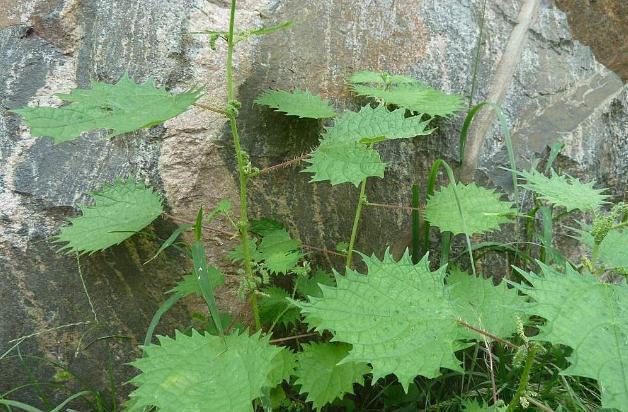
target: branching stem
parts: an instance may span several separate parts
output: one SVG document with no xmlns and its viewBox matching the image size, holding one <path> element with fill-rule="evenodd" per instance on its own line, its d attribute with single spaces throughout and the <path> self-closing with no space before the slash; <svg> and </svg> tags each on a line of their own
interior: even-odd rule
<svg viewBox="0 0 628 412">
<path fill-rule="evenodd" d="M 227 112 L 225 110 L 211 106 L 200 103 L 194 103 L 194 106 L 202 109 L 208 111 L 220 114 L 224 116 L 227 116 Z"/>
<path fill-rule="evenodd" d="M 304 160 L 312 154 L 308 152 L 293 159 L 261 169 L 258 174 L 261 175 L 269 173 L 298 164 L 299 163 Z"/>
<path fill-rule="evenodd" d="M 274 344 L 276 344 L 292 340 L 309 337 L 318 336 L 319 334 L 315 332 L 313 333 L 309 333 L 292 336 L 270 340 L 269 343 Z"/>
<path fill-rule="evenodd" d="M 361 183 L 360 188 L 360 192 L 355 214 L 353 224 L 350 240 L 347 253 L 346 262 L 346 268 L 349 269 L 351 268 L 353 253 L 358 231 L 359 223 L 363 206 L 367 201 L 365 193 L 367 178 L 364 178 Z"/>
<path fill-rule="evenodd" d="M 513 349 L 518 349 L 520 348 L 516 345 L 495 335 L 488 332 L 482 329 L 476 327 L 468 323 L 461 319 L 458 319 L 457 322 L 462 326 L 483 336 L 487 337 L 500 343 Z"/>
</svg>

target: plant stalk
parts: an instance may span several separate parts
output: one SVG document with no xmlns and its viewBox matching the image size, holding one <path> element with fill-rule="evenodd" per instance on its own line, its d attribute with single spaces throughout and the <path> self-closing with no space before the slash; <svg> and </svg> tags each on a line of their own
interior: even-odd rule
<svg viewBox="0 0 628 412">
<path fill-rule="evenodd" d="M 420 261 L 421 257 L 421 238 L 420 234 L 421 226 L 421 217 L 419 211 L 419 188 L 416 184 L 412 186 L 412 231 L 412 261 L 415 265 Z"/>
<path fill-rule="evenodd" d="M 511 412 L 515 411 L 519 403 L 519 399 L 523 396 L 527 388 L 531 372 L 535 357 L 539 347 L 534 343 L 529 349 L 527 356 L 525 365 L 521 375 L 519 384 L 517 390 L 507 408 L 505 412 Z"/>
<path fill-rule="evenodd" d="M 351 269 L 353 253 L 358 231 L 359 223 L 363 206 L 366 202 L 365 190 L 366 186 L 367 178 L 364 178 L 361 183 L 359 197 L 354 218 L 352 230 L 348 249 L 347 253 L 346 264 L 346 268 Z"/>
<path fill-rule="evenodd" d="M 248 234 L 249 228 L 247 195 L 247 185 L 248 181 L 247 164 L 244 153 L 242 149 L 237 127 L 237 111 L 227 109 L 227 111 L 234 144 L 239 176 L 240 214 L 240 219 L 238 223 L 239 235 L 243 252 L 243 262 L 245 275 L 250 285 L 255 285 L 254 276 L 252 268 L 252 261 L 249 246 L 249 238 Z M 231 4 L 229 25 L 226 69 L 227 91 L 227 95 L 228 105 L 231 106 L 235 102 L 235 97 L 233 79 L 233 55 L 235 43 L 234 38 L 235 17 L 237 0 L 231 0 Z M 261 324 L 256 293 L 250 293 L 249 300 L 254 318 L 256 330 L 261 330 Z"/>
</svg>

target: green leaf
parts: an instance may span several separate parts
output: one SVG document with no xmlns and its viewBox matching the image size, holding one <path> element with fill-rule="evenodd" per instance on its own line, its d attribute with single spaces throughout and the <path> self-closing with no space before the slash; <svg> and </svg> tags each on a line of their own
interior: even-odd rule
<svg viewBox="0 0 628 412">
<path fill-rule="evenodd" d="M 251 230 L 262 238 L 258 246 L 255 239 L 250 239 L 249 244 L 250 254 L 253 261 L 261 263 L 273 274 L 285 274 L 291 271 L 298 263 L 303 256 L 300 250 L 300 242 L 291 238 L 289 234 L 279 223 L 269 219 L 265 219 L 258 221 L 253 221 Z M 228 255 L 232 261 L 237 262 L 243 260 L 242 245 L 238 244 L 235 249 L 229 252 Z"/>
<path fill-rule="evenodd" d="M 464 412 L 501 412 L 506 410 L 507 408 L 503 406 L 487 406 L 484 402 L 480 403 L 474 400 L 465 400 L 462 404 Z"/>
<path fill-rule="evenodd" d="M 79 205 L 83 216 L 69 219 L 71 225 L 64 227 L 56 238 L 54 242 L 68 242 L 60 249 L 83 254 L 99 251 L 120 243 L 146 227 L 162 213 L 161 197 L 150 188 L 141 183 L 129 180 L 116 180 L 114 184 L 106 184 L 100 191 L 90 194 L 94 201 L 94 206 Z"/>
<path fill-rule="evenodd" d="M 608 232 L 600 244 L 599 249 L 599 258 L 607 269 L 628 268 L 628 229 L 619 230 L 615 229 Z"/>
<path fill-rule="evenodd" d="M 297 265 L 298 262 L 303 256 L 299 249 L 300 242 L 291 238 L 288 232 L 284 229 L 277 229 L 265 233 L 260 243 L 258 251 L 260 260 L 263 260 L 265 265 L 271 273 L 279 273 L 286 274 Z"/>
<path fill-rule="evenodd" d="M 242 333 L 248 331 L 248 327 L 241 322 L 233 319 L 235 318 L 232 315 L 226 312 L 219 312 L 218 317 L 221 326 L 223 325 L 231 331 L 236 331 Z M 221 336 L 221 331 L 216 327 L 217 323 L 212 321 L 207 323 L 205 327 L 205 331 L 215 336 Z M 196 315 L 203 315 L 198 313 Z"/>
<path fill-rule="evenodd" d="M 135 401 L 134 406 L 135 410 L 153 406 L 160 410 L 185 412 L 198 411 L 252 411 L 252 401 L 261 396 L 263 387 L 268 384 L 274 358 L 280 353 L 281 349 L 268 343 L 268 337 L 261 337 L 259 333 L 252 336 L 236 333 L 223 338 L 206 334 L 202 335 L 193 329 L 191 337 L 177 331 L 174 338 L 159 336 L 160 344 L 145 347 L 146 356 L 131 363 L 142 372 L 130 381 L 138 387 L 129 395 Z"/>
<path fill-rule="evenodd" d="M 365 177 L 384 177 L 385 164 L 381 160 L 379 153 L 373 149 L 357 142 L 343 141 L 336 141 L 329 139 L 321 140 L 319 147 L 315 150 L 307 161 L 311 164 L 302 171 L 312 173 L 311 182 L 330 181 L 331 185 L 335 185 L 345 183 L 351 183 L 357 187 Z"/>
<path fill-rule="evenodd" d="M 214 289 L 224 278 L 218 269 L 207 265 L 206 252 L 203 244 L 201 240 L 197 240 L 192 244 L 190 249 L 193 262 L 193 275 L 197 280 L 204 299 L 217 329 L 222 336 L 223 334 L 223 329 L 218 309 L 216 303 Z M 201 211 L 198 216 L 202 216 Z"/>
<path fill-rule="evenodd" d="M 288 348 L 284 348 L 272 359 L 271 370 L 268 376 L 266 387 L 271 388 L 275 387 L 283 381 L 288 381 L 290 376 L 292 375 L 296 367 L 296 356 Z"/>
<path fill-rule="evenodd" d="M 346 111 L 331 128 L 327 128 L 321 139 L 320 145 L 307 161 L 311 164 L 303 171 L 313 173 L 312 181 L 329 181 L 333 185 L 349 182 L 357 187 L 362 180 L 367 177 L 384 177 L 385 165 L 376 151 L 367 145 L 382 140 L 401 139 L 430 134 L 433 130 L 427 128 L 430 120 L 424 120 L 419 116 L 405 117 L 405 111 L 400 109 L 391 112 L 384 107 L 373 108 L 366 106 L 358 112 Z"/>
<path fill-rule="evenodd" d="M 566 175 L 558 175 L 552 170 L 551 177 L 546 177 L 543 173 L 533 170 L 530 172 L 523 171 L 517 173 L 528 182 L 520 186 L 538 193 L 541 199 L 553 205 L 566 208 L 567 211 L 577 210 L 586 211 L 591 211 L 599 208 L 607 202 L 605 200 L 610 196 L 602 194 L 606 189 L 593 189 L 594 182 L 586 183 L 582 183 L 579 179 Z"/>
<path fill-rule="evenodd" d="M 162 244 L 155 255 L 143 264 L 147 264 L 159 256 L 164 250 L 173 245 L 180 235 L 194 226 L 195 225 L 189 224 L 183 224 L 176 228 L 173 232 Z"/>
<path fill-rule="evenodd" d="M 348 393 L 353 393 L 353 384 L 363 384 L 363 375 L 369 373 L 370 369 L 366 363 L 362 362 L 343 361 L 348 355 L 351 346 L 343 343 L 311 343 L 302 345 L 304 350 L 297 354 L 298 367 L 295 373 L 297 379 L 295 383 L 301 386 L 300 391 L 301 395 L 307 393 L 307 401 L 312 402 L 315 409 L 319 409 L 336 399 Z"/>
<path fill-rule="evenodd" d="M 259 297 L 259 312 L 262 322 L 266 325 L 272 325 L 275 320 L 278 319 L 278 323 L 288 327 L 296 324 L 300 317 L 300 312 L 298 308 L 292 305 L 287 299 L 290 298 L 290 294 L 285 290 L 279 287 L 268 287 L 261 290 L 264 295 Z"/>
<path fill-rule="evenodd" d="M 280 230 L 284 229 L 283 225 L 279 222 L 273 219 L 264 218 L 257 220 L 252 220 L 250 223 L 250 231 L 258 235 L 263 236 L 268 233 L 276 230 Z"/>
<path fill-rule="evenodd" d="M 252 260 L 256 262 L 262 260 L 261 254 L 258 250 L 257 245 L 257 240 L 250 237 L 248 242 L 250 255 Z M 241 242 L 235 248 L 227 253 L 227 255 L 231 260 L 233 262 L 241 262 L 244 258 L 243 251 Z"/>
<path fill-rule="evenodd" d="M 392 87 L 387 88 L 382 85 L 373 85 L 355 84 L 351 87 L 355 93 L 359 95 L 372 97 L 382 101 L 387 104 L 391 104 L 415 112 L 425 114 L 432 116 L 448 116 L 462 109 L 463 105 L 462 99 L 456 95 L 449 95 L 432 88 L 426 86 L 418 82 L 413 83 L 405 82 Z"/>
<path fill-rule="evenodd" d="M 210 223 L 214 220 L 221 215 L 225 215 L 229 213 L 231 209 L 231 202 L 227 199 L 222 199 L 218 204 L 206 217 L 206 223 Z"/>
<path fill-rule="evenodd" d="M 332 287 L 336 285 L 334 277 L 331 274 L 320 269 L 317 269 L 311 276 L 307 278 L 302 278 L 298 279 L 297 287 L 297 291 L 303 296 L 322 297 L 322 291 L 320 285 L 328 286 Z"/>
<path fill-rule="evenodd" d="M 566 375 L 587 377 L 597 380 L 600 386 L 603 407 L 623 410 L 628 403 L 628 379 L 626 374 L 628 370 L 628 287 L 625 283 L 619 284 L 603 283 L 590 274 L 580 274 L 568 264 L 564 275 L 555 269 L 538 261 L 544 275 L 520 272 L 533 286 L 520 285 L 519 288 L 535 300 L 530 312 L 546 319 L 546 324 L 540 328 L 541 332 L 535 339 L 571 347 L 573 351 L 569 359 L 571 366 L 561 372 Z"/>
<path fill-rule="evenodd" d="M 264 27 L 257 29 L 248 30 L 244 32 L 235 34 L 236 42 L 242 41 L 251 36 L 261 36 L 274 33 L 283 30 L 291 28 L 293 24 L 292 21 L 285 21 L 273 26 L 268 27 Z"/>
<path fill-rule="evenodd" d="M 268 106 L 286 114 L 296 116 L 300 118 L 305 118 L 322 119 L 335 117 L 336 113 L 330 103 L 315 95 L 313 95 L 307 91 L 302 91 L 298 89 L 291 93 L 281 90 L 267 90 L 255 100 L 255 104 Z"/>
<path fill-rule="evenodd" d="M 443 232 L 448 231 L 454 234 L 465 234 L 469 235 L 478 234 L 497 229 L 502 224 L 510 222 L 515 211 L 512 207 L 512 202 L 500 201 L 500 195 L 494 191 L 478 186 L 473 183 L 468 185 L 457 183 L 454 187 L 453 183 L 443 187 L 428 199 L 424 213 L 425 219 L 432 225 L 436 226 Z M 464 223 L 461 218 L 456 201 L 454 190 L 456 190 L 464 218 Z"/>
<path fill-rule="evenodd" d="M 307 323 L 318 331 L 330 330 L 334 335 L 334 340 L 351 344 L 352 348 L 345 362 L 365 362 L 372 364 L 374 381 L 389 374 L 395 374 L 406 391 L 409 385 L 418 374 L 432 379 L 440 375 L 440 368 L 461 370 L 459 362 L 453 353 L 462 347 L 458 340 L 460 332 L 456 319 L 457 315 L 451 304 L 444 285 L 445 267 L 431 273 L 426 257 L 414 266 L 407 252 L 397 263 L 387 250 L 382 261 L 374 257 L 362 256 L 368 270 L 368 277 L 348 269 L 345 276 L 336 275 L 337 287 L 321 286 L 323 298 L 310 297 L 308 302 L 294 302 L 301 307 Z"/>
<path fill-rule="evenodd" d="M 523 322 L 527 320 L 527 304 L 524 297 L 519 295 L 516 289 L 507 287 L 506 282 L 501 282 L 498 286 L 494 286 L 492 280 L 473 276 L 459 270 L 452 270 L 446 280 L 451 289 L 450 296 L 460 318 L 466 322 L 499 337 L 509 337 L 517 331 L 517 318 Z M 464 330 L 469 339 L 482 340 L 481 336 L 469 330 Z"/>
<path fill-rule="evenodd" d="M 421 116 L 415 116 L 405 117 L 405 110 L 399 109 L 390 111 L 384 107 L 373 108 L 369 106 L 364 106 L 359 112 L 345 111 L 342 115 L 332 127 L 327 128 L 323 137 L 325 139 L 358 142 L 364 139 L 377 138 L 382 137 L 387 140 L 398 139 L 405 139 L 423 135 L 428 135 L 432 133 L 434 129 L 428 129 L 429 124 L 429 120 L 423 120 Z"/>
<path fill-rule="evenodd" d="M 61 94 L 57 96 L 71 104 L 57 108 L 49 107 L 30 107 L 11 111 L 21 115 L 31 130 L 31 136 L 51 136 L 57 144 L 77 138 L 83 132 L 99 129 L 110 129 L 109 137 L 157 125 L 184 112 L 197 101 L 201 94 L 197 88 L 174 96 L 162 89 L 157 89 L 152 79 L 138 85 L 125 74 L 116 85 L 92 81 L 91 89 L 75 89 L 69 94 Z"/>
<path fill-rule="evenodd" d="M 191 295 L 202 296 L 202 291 L 199 283 L 197 277 L 192 274 L 189 274 L 184 276 L 175 286 L 174 288 L 168 291 L 168 293 L 177 293 L 183 296 L 187 296 Z M 207 270 L 211 288 L 214 289 L 224 284 L 224 276 L 220 270 L 211 266 Z"/>
</svg>

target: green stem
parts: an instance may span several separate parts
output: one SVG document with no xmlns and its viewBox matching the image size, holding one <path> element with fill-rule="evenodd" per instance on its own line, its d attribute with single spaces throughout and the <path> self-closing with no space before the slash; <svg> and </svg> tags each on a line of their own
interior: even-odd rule
<svg viewBox="0 0 628 412">
<path fill-rule="evenodd" d="M 346 264 L 347 269 L 351 268 L 352 260 L 353 253 L 359 225 L 359 221 L 360 219 L 363 206 L 366 202 L 365 190 L 366 186 L 367 178 L 364 178 L 361 183 L 359 197 L 354 218 L 352 230 L 348 249 L 347 253 Z"/>
<path fill-rule="evenodd" d="M 599 258 L 600 247 L 601 243 L 599 243 L 595 242 L 593 247 L 592 250 L 591 263 L 593 268 L 596 268 L 596 264 Z"/>
<path fill-rule="evenodd" d="M 530 348 L 527 356 L 525 365 L 521 375 L 519 384 L 516 392 L 508 406 L 505 412 L 511 412 L 515 411 L 519 403 L 519 399 L 523 396 L 527 388 L 533 364 L 538 348 L 537 344 L 533 344 Z"/>
<path fill-rule="evenodd" d="M 228 45 L 227 52 L 226 71 L 227 85 L 227 100 L 230 101 L 234 100 L 233 75 L 233 53 L 235 44 L 234 39 L 235 16 L 236 10 L 236 4 L 237 0 L 231 0 L 230 18 L 229 25 L 229 29 L 227 41 Z"/>
<path fill-rule="evenodd" d="M 441 232 L 441 252 L 439 264 L 442 266 L 447 265 L 449 261 L 449 257 L 451 246 L 452 237 L 453 237 L 451 232 Z"/>
<path fill-rule="evenodd" d="M 250 285 L 255 285 L 251 256 L 249 246 L 248 228 L 249 229 L 247 194 L 247 185 L 248 181 L 247 164 L 241 145 L 237 127 L 237 113 L 233 110 L 227 109 L 230 127 L 232 133 L 239 175 L 240 191 L 240 219 L 238 224 L 239 234 L 243 252 L 243 262 L 245 275 Z M 227 95 L 228 105 L 234 104 L 235 96 L 233 78 L 233 55 L 235 43 L 234 40 L 234 33 L 236 6 L 237 0 L 231 0 L 231 4 L 229 25 L 226 69 L 227 89 Z M 255 326 L 257 330 L 261 330 L 261 324 L 256 294 L 253 291 L 249 296 L 249 301 L 252 309 L 255 322 Z"/>
<path fill-rule="evenodd" d="M 419 188 L 416 184 L 412 186 L 412 208 L 413 206 L 412 215 L 412 262 L 415 264 L 419 262 L 421 257 L 421 239 L 420 232 L 421 220 L 420 222 L 421 217 L 418 209 L 420 205 L 419 202 Z"/>
<path fill-rule="evenodd" d="M 613 226 L 612 226 L 611 230 L 613 230 L 618 229 L 623 227 L 628 226 L 628 221 L 623 221 L 625 222 L 622 222 Z"/>
</svg>

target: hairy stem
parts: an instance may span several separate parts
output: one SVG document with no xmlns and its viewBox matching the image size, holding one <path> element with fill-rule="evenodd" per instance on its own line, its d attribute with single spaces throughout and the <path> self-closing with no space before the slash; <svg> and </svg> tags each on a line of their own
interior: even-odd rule
<svg viewBox="0 0 628 412">
<path fill-rule="evenodd" d="M 510 412 L 515 411 L 519 403 L 520 398 L 524 395 L 525 391 L 527 388 L 533 363 L 537 352 L 539 347 L 536 345 L 532 345 L 529 349 L 524 368 L 521 374 L 520 381 L 517 390 L 507 408 L 505 412 Z"/>
<path fill-rule="evenodd" d="M 493 334 L 489 332 L 474 326 L 468 323 L 461 319 L 457 319 L 458 324 L 469 329 L 470 330 L 475 332 L 479 334 L 484 337 L 487 337 L 502 344 L 515 350 L 519 348 L 518 346 Z"/>
<path fill-rule="evenodd" d="M 230 106 L 234 104 L 235 98 L 233 79 L 233 53 L 235 44 L 234 39 L 234 33 L 236 6 L 237 0 L 231 0 L 231 4 L 229 25 L 226 69 L 227 87 L 227 98 L 229 107 L 227 111 L 229 119 L 230 128 L 232 133 L 236 157 L 239 175 L 240 215 L 240 219 L 238 223 L 239 235 L 242 247 L 243 255 L 243 262 L 245 275 L 250 285 L 255 285 L 252 263 L 249 246 L 249 238 L 248 233 L 249 225 L 248 214 L 247 191 L 248 176 L 247 169 L 247 161 L 241 145 L 237 127 L 237 111 Z M 257 300 L 255 293 L 250 293 L 249 300 L 252 309 L 255 322 L 255 326 L 257 330 L 261 329 L 261 325 Z"/>
<path fill-rule="evenodd" d="M 414 184 L 416 185 L 412 185 L 412 253 L 412 262 L 415 264 L 419 262 L 421 257 L 421 238 L 420 234 L 421 222 L 421 216 L 419 212 L 419 198 L 420 194 L 418 185 Z"/>
<path fill-rule="evenodd" d="M 351 267 L 354 248 L 358 230 L 359 224 L 360 219 L 363 206 L 366 202 L 365 190 L 366 186 L 367 178 L 364 178 L 361 183 L 359 197 L 354 218 L 352 230 L 346 259 L 346 268 L 348 269 Z"/>
</svg>

